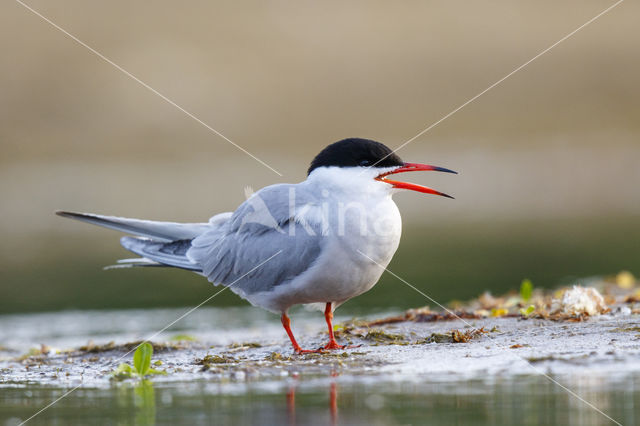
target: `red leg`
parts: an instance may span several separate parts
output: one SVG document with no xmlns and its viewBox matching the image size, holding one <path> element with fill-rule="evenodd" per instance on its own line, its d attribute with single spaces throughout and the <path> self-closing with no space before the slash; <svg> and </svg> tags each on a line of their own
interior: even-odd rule
<svg viewBox="0 0 640 426">
<path fill-rule="evenodd" d="M 290 339 L 295 352 L 299 354 L 306 353 L 316 353 L 321 351 L 321 349 L 313 350 L 305 350 L 300 347 L 297 342 L 291 330 L 290 325 L 290 320 L 286 313 L 283 312 L 281 316 L 281 321 L 284 328 Z"/>
<path fill-rule="evenodd" d="M 347 345 L 339 345 L 335 339 L 334 334 L 332 323 L 333 316 L 332 309 L 332 302 L 327 302 L 325 310 L 325 319 L 327 323 L 329 336 L 330 339 L 328 344 L 324 346 L 324 349 L 344 349 Z"/>
</svg>

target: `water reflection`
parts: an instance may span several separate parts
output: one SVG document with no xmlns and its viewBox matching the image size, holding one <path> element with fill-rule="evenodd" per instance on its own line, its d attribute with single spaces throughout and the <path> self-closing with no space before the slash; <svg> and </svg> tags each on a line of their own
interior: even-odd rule
<svg viewBox="0 0 640 426">
<path fill-rule="evenodd" d="M 118 422 L 133 423 L 137 425 L 152 426 L 156 424 L 156 394 L 153 382 L 146 379 L 135 382 L 127 382 L 119 383 L 113 386 L 112 390 L 114 397 L 115 407 L 109 403 L 109 398 L 100 397 L 99 395 L 94 395 L 96 401 L 104 400 L 110 408 L 113 418 L 118 420 Z M 77 393 L 85 393 L 86 391 L 80 389 L 71 394 L 67 398 L 75 398 Z M 98 392 L 98 389 L 92 392 Z"/>
<path fill-rule="evenodd" d="M 543 376 L 532 376 L 459 381 L 439 380 L 424 376 L 411 380 L 381 380 L 375 377 L 355 377 L 343 372 L 341 376 L 298 376 L 286 380 L 262 381 L 223 382 L 211 380 L 132 382 L 97 388 L 80 388 L 59 401 L 28 424 L 214 424 L 225 425 L 248 424 L 312 425 L 343 424 L 393 425 L 432 423 L 488 425 L 499 424 L 607 424 L 608 420 L 600 413 L 578 400 Z M 640 404 L 640 375 L 623 376 L 584 380 L 577 377 L 556 377 L 557 380 L 622 424 L 637 424 Z M 17 425 L 47 404 L 63 395 L 69 388 L 31 385 L 21 386 L 11 385 L 0 382 L 0 425 Z"/>
<path fill-rule="evenodd" d="M 329 413 L 331 421 L 331 425 L 337 425 L 338 421 L 338 388 L 337 379 L 339 374 L 333 370 L 330 375 L 329 390 Z M 288 424 L 292 426 L 297 425 L 295 413 L 296 415 L 295 399 L 296 389 L 298 386 L 298 377 L 296 376 L 293 383 L 289 387 L 286 393 L 287 409 Z"/>
<path fill-rule="evenodd" d="M 156 414 L 155 393 L 153 383 L 149 380 L 143 379 L 135 386 L 134 393 L 134 404 L 136 408 L 135 424 L 140 425 L 146 425 L 150 426 L 155 425 L 156 419 Z"/>
<path fill-rule="evenodd" d="M 330 391 L 329 402 L 330 412 L 332 423 L 332 425 L 336 425 L 338 416 L 337 395 L 337 384 L 334 380 L 330 384 Z"/>
</svg>

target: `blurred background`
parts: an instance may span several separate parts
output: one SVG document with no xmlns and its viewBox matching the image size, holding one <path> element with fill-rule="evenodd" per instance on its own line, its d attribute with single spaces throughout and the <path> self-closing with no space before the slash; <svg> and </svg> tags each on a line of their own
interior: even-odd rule
<svg viewBox="0 0 640 426">
<path fill-rule="evenodd" d="M 174 2 L 111 1 L 103 2 L 30 0 L 29 5 L 283 174 L 277 175 L 15 2 L 0 4 L 0 218 L 0 312 L 196 305 L 215 291 L 203 278 L 180 270 L 101 270 L 127 254 L 119 245 L 117 233 L 53 216 L 60 209 L 173 221 L 205 221 L 215 213 L 232 210 L 244 200 L 244 188 L 304 180 L 309 161 L 323 146 L 346 137 L 366 137 L 397 147 L 611 5 L 611 1 L 378 2 L 186 2 L 176 8 Z M 517 287 L 525 276 L 537 285 L 550 287 L 623 270 L 640 273 L 640 49 L 639 4 L 625 2 L 400 150 L 401 158 L 459 170 L 459 176 L 426 174 L 410 178 L 453 195 L 456 201 L 403 192 L 395 197 L 403 215 L 404 237 L 390 269 L 440 302 L 469 298 L 487 290 L 498 293 Z M 342 312 L 418 307 L 427 303 L 388 273 L 372 291 L 343 305 Z M 229 291 L 209 303 L 213 306 L 246 304 Z"/>
</svg>

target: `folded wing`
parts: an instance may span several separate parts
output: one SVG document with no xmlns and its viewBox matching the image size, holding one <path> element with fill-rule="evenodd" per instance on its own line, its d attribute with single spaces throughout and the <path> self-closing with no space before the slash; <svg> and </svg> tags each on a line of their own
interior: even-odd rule
<svg viewBox="0 0 640 426">
<path fill-rule="evenodd" d="M 232 290 L 242 296 L 262 291 L 268 291 L 295 278 L 309 268 L 319 257 L 323 243 L 320 224 L 302 223 L 295 218 L 295 212 L 300 210 L 301 206 L 313 207 L 313 200 L 298 197 L 292 209 L 289 204 L 291 200 L 290 191 L 294 185 L 274 185 L 263 189 L 255 194 L 242 204 L 225 224 L 217 229 L 213 229 L 193 239 L 187 253 L 187 258 L 200 267 L 202 272 L 212 283 L 230 286 Z"/>
</svg>

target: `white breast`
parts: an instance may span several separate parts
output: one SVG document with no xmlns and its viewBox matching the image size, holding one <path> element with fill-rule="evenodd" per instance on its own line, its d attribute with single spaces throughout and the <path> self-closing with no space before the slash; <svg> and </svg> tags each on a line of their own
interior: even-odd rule
<svg viewBox="0 0 640 426">
<path fill-rule="evenodd" d="M 401 233 L 401 218 L 397 207 L 389 195 L 382 200 L 371 200 L 365 212 L 347 212 L 344 233 L 339 233 L 336 237 L 328 239 L 329 243 L 321 261 L 325 275 L 318 277 L 324 291 L 322 297 L 333 295 L 332 301 L 338 304 L 367 291 L 375 285 L 397 249 L 399 244 Z"/>
</svg>

